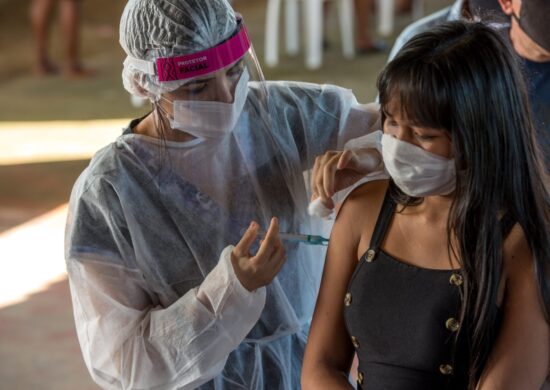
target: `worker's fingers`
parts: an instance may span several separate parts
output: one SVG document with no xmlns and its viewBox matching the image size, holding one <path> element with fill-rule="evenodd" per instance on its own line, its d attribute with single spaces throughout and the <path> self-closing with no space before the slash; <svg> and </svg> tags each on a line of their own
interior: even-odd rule
<svg viewBox="0 0 550 390">
<path fill-rule="evenodd" d="M 331 196 L 330 190 L 326 185 L 325 175 L 329 174 L 330 171 L 334 171 L 337 161 L 337 157 L 342 152 L 332 151 L 327 151 L 326 153 L 316 158 L 312 175 L 312 192 L 322 199 L 322 203 L 327 203 Z M 332 179 L 328 184 L 330 186 Z"/>
<path fill-rule="evenodd" d="M 323 168 L 325 164 L 324 161 L 326 158 L 326 153 L 325 155 L 319 156 L 315 159 L 315 164 L 311 176 L 311 186 L 312 192 L 315 197 L 321 197 L 322 199 L 326 199 L 326 195 L 323 186 Z"/>
<path fill-rule="evenodd" d="M 327 199 L 331 199 L 335 192 L 334 184 L 335 185 L 337 166 L 340 159 L 339 153 L 329 159 L 326 163 L 323 170 L 322 183 L 323 189 Z"/>
<path fill-rule="evenodd" d="M 276 247 L 281 245 L 279 238 L 279 227 L 278 220 L 275 216 L 271 220 L 270 225 L 266 234 L 255 257 L 262 261 L 268 261 L 271 256 L 275 251 L 278 248 Z"/>
<path fill-rule="evenodd" d="M 312 200 L 319 196 L 318 195 L 316 189 L 316 176 L 318 172 L 319 168 L 318 167 L 320 162 L 320 156 L 316 156 L 313 167 L 311 172 L 310 179 L 310 186 L 312 193 Z"/>
<path fill-rule="evenodd" d="M 236 256 L 241 257 L 250 256 L 250 248 L 256 239 L 258 234 L 259 225 L 254 221 L 252 221 L 248 228 L 245 232 L 238 244 L 235 247 L 233 252 Z"/>
<path fill-rule="evenodd" d="M 350 167 L 350 165 L 352 165 L 354 161 L 353 156 L 354 158 L 354 153 L 350 150 L 345 150 L 340 156 L 340 157 L 337 164 L 337 169 L 339 170 L 344 169 Z"/>
</svg>

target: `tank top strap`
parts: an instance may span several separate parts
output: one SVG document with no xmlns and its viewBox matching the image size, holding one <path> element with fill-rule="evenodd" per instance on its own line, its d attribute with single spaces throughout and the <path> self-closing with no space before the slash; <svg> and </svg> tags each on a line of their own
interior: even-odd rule
<svg viewBox="0 0 550 390">
<path fill-rule="evenodd" d="M 386 192 L 384 200 L 377 220 L 373 234 L 371 240 L 370 249 L 377 251 L 382 243 L 386 234 L 388 228 L 393 216 L 396 207 L 395 203 L 391 197 L 388 189 Z"/>
</svg>

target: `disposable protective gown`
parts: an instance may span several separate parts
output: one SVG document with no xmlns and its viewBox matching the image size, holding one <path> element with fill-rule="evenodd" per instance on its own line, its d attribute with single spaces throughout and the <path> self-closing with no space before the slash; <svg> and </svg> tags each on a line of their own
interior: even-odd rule
<svg viewBox="0 0 550 390">
<path fill-rule="evenodd" d="M 224 137 L 213 139 L 197 139 L 184 143 L 162 140 L 132 133 L 135 120 L 115 142 L 99 151 L 75 184 L 71 197 L 66 236 L 66 257 L 78 336 L 86 364 L 94 380 L 105 389 L 300 389 L 301 363 L 325 255 L 323 247 L 286 242 L 287 261 L 271 285 L 251 292 L 243 288 L 233 272 L 229 252 L 253 219 L 266 229 L 272 216 L 279 217 L 281 231 L 326 234 L 321 221 L 307 217 L 308 192 L 307 170 L 312 167 L 315 157 L 329 149 L 341 148 L 348 139 L 367 133 L 377 125 L 377 107 L 359 105 L 351 91 L 332 86 L 319 86 L 310 84 L 273 82 L 266 84 L 269 102 L 269 122 L 266 126 L 254 85 L 250 83 L 247 103 L 235 129 Z"/>
</svg>

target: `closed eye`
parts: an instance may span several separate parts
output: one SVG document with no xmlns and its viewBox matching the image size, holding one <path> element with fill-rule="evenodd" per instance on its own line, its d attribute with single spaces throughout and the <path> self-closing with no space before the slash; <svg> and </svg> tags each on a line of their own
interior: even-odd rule
<svg viewBox="0 0 550 390">
<path fill-rule="evenodd" d="M 196 82 L 185 85 L 182 89 L 186 91 L 187 93 L 192 94 L 197 94 L 201 92 L 206 89 L 208 82 L 204 81 L 206 82 Z"/>
<path fill-rule="evenodd" d="M 238 62 L 226 72 L 229 77 L 236 78 L 240 77 L 244 70 L 244 64 L 243 60 L 241 60 Z"/>
<path fill-rule="evenodd" d="M 436 136 L 428 135 L 424 135 L 416 133 L 415 134 L 415 138 L 416 138 L 421 141 L 430 141 L 436 138 Z"/>
</svg>

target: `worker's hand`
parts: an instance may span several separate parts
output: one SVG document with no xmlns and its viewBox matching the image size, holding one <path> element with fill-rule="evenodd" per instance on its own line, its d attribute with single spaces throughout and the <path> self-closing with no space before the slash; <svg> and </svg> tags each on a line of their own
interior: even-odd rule
<svg viewBox="0 0 550 390">
<path fill-rule="evenodd" d="M 254 256 L 250 252 L 250 247 L 258 237 L 259 225 L 253 221 L 231 253 L 231 259 L 235 273 L 240 282 L 247 290 L 252 291 L 269 284 L 278 273 L 285 261 L 286 257 L 285 249 L 279 237 L 279 227 L 277 218 L 272 218 L 270 225 L 265 237 L 261 243 L 258 251 Z"/>
<path fill-rule="evenodd" d="M 337 192 L 346 188 L 354 184 L 366 175 L 374 171 L 379 167 L 381 160 L 380 154 L 374 149 L 359 149 L 361 150 L 328 151 L 324 154 L 316 157 L 311 177 L 312 199 L 320 198 L 322 203 L 329 209 L 333 209 L 335 205 L 332 200 L 332 196 Z"/>
</svg>

